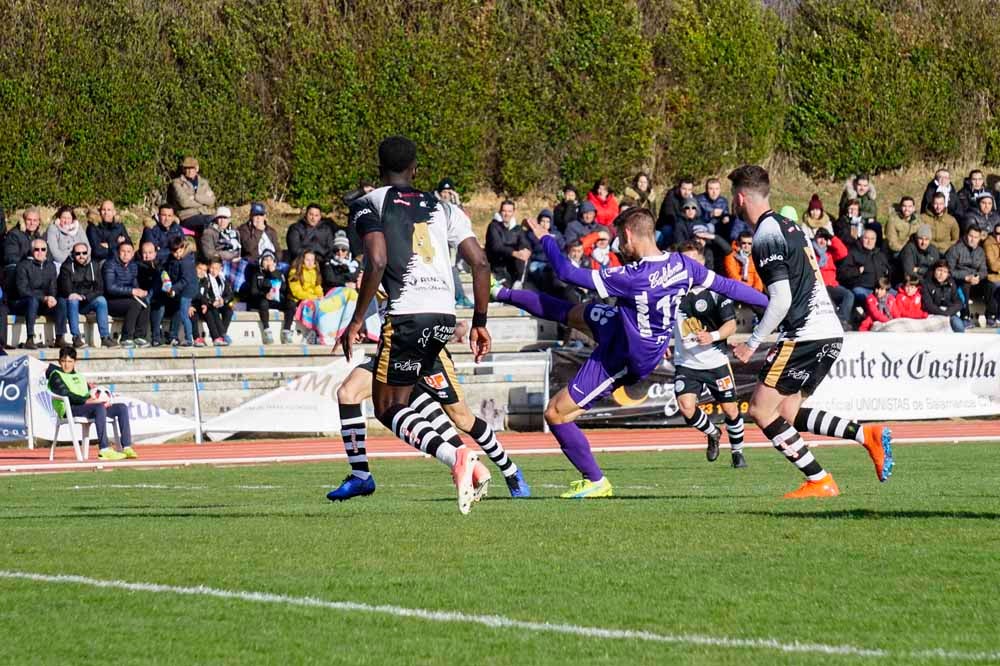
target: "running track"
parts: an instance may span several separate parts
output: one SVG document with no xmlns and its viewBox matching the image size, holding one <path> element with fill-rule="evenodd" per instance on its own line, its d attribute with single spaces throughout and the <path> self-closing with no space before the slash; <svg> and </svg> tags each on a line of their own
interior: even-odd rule
<svg viewBox="0 0 1000 666">
<path fill-rule="evenodd" d="M 32 450 L 24 448 L 0 449 L 0 475 L 28 473 L 75 471 L 121 467 L 172 467 L 192 465 L 264 464 L 282 462 L 342 461 L 346 459 L 341 441 L 336 439 L 256 440 L 198 444 L 153 444 L 136 446 L 140 460 L 110 462 L 96 461 L 97 446 L 92 444 L 90 460 L 76 462 L 72 447 L 67 445 L 57 447 L 55 461 L 48 461 L 48 447 Z M 596 452 L 657 451 L 692 449 L 702 449 L 705 445 L 703 436 L 688 427 L 652 430 L 594 430 L 587 433 Z M 967 420 L 963 421 L 903 422 L 891 424 L 895 441 L 902 444 L 921 442 L 949 443 L 1000 440 L 1000 420 Z M 559 453 L 559 447 L 551 435 L 540 433 L 500 433 L 500 439 L 507 450 L 518 455 Z M 368 439 L 366 449 L 371 458 L 416 457 L 423 455 L 393 437 L 381 436 Z M 746 444 L 752 447 L 771 446 L 757 427 L 747 425 Z M 826 445 L 843 442 L 810 435 L 810 441 L 821 441 Z"/>
</svg>

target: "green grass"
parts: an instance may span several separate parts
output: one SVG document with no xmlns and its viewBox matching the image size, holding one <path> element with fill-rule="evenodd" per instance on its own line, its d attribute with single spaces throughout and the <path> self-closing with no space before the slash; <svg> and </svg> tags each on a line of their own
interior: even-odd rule
<svg viewBox="0 0 1000 666">
<path fill-rule="evenodd" d="M 954 658 L 915 659 L 912 652 L 933 649 L 973 652 L 999 651 L 1000 584 L 1000 459 L 991 445 L 971 445 L 900 447 L 896 478 L 880 487 L 863 452 L 854 448 L 822 449 L 817 457 L 834 471 L 843 494 L 836 500 L 791 502 L 779 498 L 800 481 L 795 471 L 772 450 L 750 449 L 747 471 L 707 464 L 700 453 L 617 454 L 600 457 L 620 497 L 604 501 L 571 502 L 555 497 L 572 478 L 567 461 L 555 456 L 520 459 L 539 498 L 515 503 L 500 488 L 464 518 L 458 514 L 446 469 L 430 461 L 375 461 L 379 490 L 371 497 L 333 506 L 322 495 L 343 476 L 343 465 L 296 465 L 43 475 L 0 478 L 0 569 L 313 597 L 321 599 L 506 616 L 518 620 L 737 638 L 764 638 L 883 649 L 892 654 L 882 659 L 816 654 L 786 654 L 763 648 L 703 646 L 594 638 L 287 605 L 0 579 L 0 621 L 4 663 L 250 663 L 687 664 L 962 663 Z"/>
</svg>

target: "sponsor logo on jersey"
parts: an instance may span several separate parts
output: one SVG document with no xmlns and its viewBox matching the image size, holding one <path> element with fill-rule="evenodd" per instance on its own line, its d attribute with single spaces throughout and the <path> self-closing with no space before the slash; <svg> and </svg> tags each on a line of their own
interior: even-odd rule
<svg viewBox="0 0 1000 666">
<path fill-rule="evenodd" d="M 777 254 L 772 254 L 767 257 L 762 259 L 759 264 L 760 267 L 763 267 L 774 261 L 784 261 L 785 257 L 781 254 L 775 253 Z"/>
<path fill-rule="evenodd" d="M 448 387 L 448 381 L 443 373 L 436 373 L 424 378 L 425 383 L 433 389 L 440 391 Z"/>
<path fill-rule="evenodd" d="M 420 373 L 422 365 L 421 362 L 417 361 L 406 360 L 406 361 L 395 362 L 393 365 L 393 369 L 403 372 L 411 372 Z"/>
<path fill-rule="evenodd" d="M 722 377 L 715 380 L 717 388 L 721 391 L 728 391 L 734 389 L 734 384 L 733 379 L 730 375 L 725 377 Z"/>
<path fill-rule="evenodd" d="M 682 276 L 686 277 L 685 265 L 681 264 L 670 266 L 664 266 L 661 270 L 651 273 L 648 277 L 650 288 L 662 287 L 666 287 L 680 280 Z"/>
<path fill-rule="evenodd" d="M 702 313 L 706 312 L 708 308 L 708 304 L 705 300 L 700 299 L 695 302 L 695 307 L 696 311 Z"/>
<path fill-rule="evenodd" d="M 409 207 L 412 205 L 408 202 L 402 199 L 397 197 L 397 198 L 393 200 L 393 203 Z"/>
</svg>

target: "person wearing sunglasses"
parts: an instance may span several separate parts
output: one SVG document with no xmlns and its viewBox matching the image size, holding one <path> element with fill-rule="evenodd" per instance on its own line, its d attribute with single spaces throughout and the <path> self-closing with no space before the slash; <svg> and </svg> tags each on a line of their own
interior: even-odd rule
<svg viewBox="0 0 1000 666">
<path fill-rule="evenodd" d="M 65 300 L 68 322 L 74 348 L 82 348 L 88 345 L 81 334 L 79 321 L 80 316 L 93 312 L 96 318 L 101 340 L 102 347 L 116 347 L 117 343 L 111 338 L 108 313 L 108 304 L 103 294 L 104 288 L 102 273 L 92 261 L 89 245 L 78 243 L 71 248 L 71 254 L 61 266 L 58 281 L 59 297 Z"/>
<path fill-rule="evenodd" d="M 26 336 L 22 348 L 30 350 L 37 349 L 34 336 L 36 319 L 39 314 L 55 318 L 55 337 L 48 343 L 53 348 L 61 346 L 66 340 L 66 302 L 58 297 L 56 265 L 49 259 L 47 243 L 44 239 L 36 239 L 32 241 L 29 255 L 18 263 L 15 273 L 17 296 L 14 307 L 14 313 L 24 315 L 26 328 Z"/>
</svg>

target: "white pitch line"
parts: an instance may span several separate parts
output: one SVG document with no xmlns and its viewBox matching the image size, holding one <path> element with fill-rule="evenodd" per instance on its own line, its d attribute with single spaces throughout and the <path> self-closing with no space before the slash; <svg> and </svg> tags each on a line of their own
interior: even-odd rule
<svg viewBox="0 0 1000 666">
<path fill-rule="evenodd" d="M 851 657 L 929 659 L 979 662 L 1000 661 L 1000 652 L 966 652 L 935 648 L 924 650 L 894 652 L 886 649 L 816 643 L 784 642 L 768 638 L 739 638 L 684 634 L 662 634 L 649 631 L 592 627 L 571 624 L 523 621 L 498 615 L 481 615 L 450 611 L 438 611 L 389 605 L 375 605 L 346 601 L 329 601 L 312 597 L 299 597 L 270 593 L 220 589 L 203 586 L 186 587 L 149 583 L 136 583 L 119 580 L 104 580 L 75 575 L 51 575 L 0 569 L 0 579 L 19 580 L 58 584 L 68 584 L 126 591 L 228 599 L 257 603 L 318 608 L 337 611 L 366 613 L 444 623 L 475 624 L 497 629 L 514 629 L 538 633 L 553 633 L 607 640 L 625 640 L 682 645 L 741 649 L 745 648 L 790 653 L 818 654 Z"/>
</svg>

